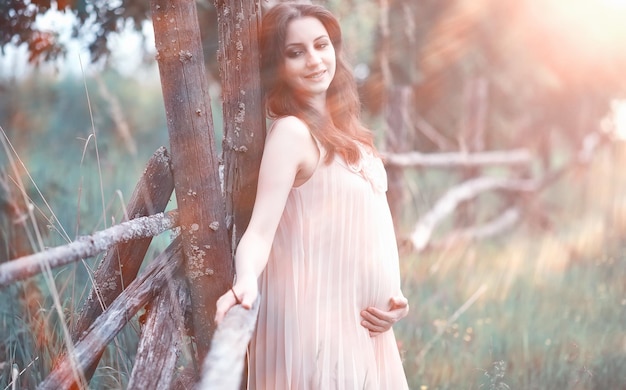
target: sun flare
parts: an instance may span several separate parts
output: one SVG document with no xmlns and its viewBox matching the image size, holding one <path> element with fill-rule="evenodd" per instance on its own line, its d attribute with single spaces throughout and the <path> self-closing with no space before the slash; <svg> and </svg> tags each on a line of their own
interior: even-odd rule
<svg viewBox="0 0 626 390">
<path fill-rule="evenodd" d="M 611 114 L 612 128 L 616 137 L 621 140 L 626 140 L 626 100 L 616 100 L 612 102 L 612 110 Z"/>
</svg>

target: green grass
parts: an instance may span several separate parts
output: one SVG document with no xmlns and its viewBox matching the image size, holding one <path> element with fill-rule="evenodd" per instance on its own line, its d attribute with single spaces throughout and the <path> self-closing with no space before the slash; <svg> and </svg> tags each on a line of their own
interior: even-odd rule
<svg viewBox="0 0 626 390">
<path fill-rule="evenodd" d="M 626 205 L 623 200 L 626 193 L 626 176 L 615 169 L 624 162 L 623 146 L 617 145 L 615 149 L 602 152 L 588 172 L 571 174 L 542 197 L 542 201 L 555 205 L 549 212 L 553 226 L 540 232 L 528 222 L 502 237 L 488 242 L 458 244 L 447 249 L 405 256 L 402 260 L 404 280 L 403 288 L 411 303 L 411 315 L 396 325 L 396 331 L 404 356 L 405 368 L 412 389 L 626 389 Z M 452 323 L 445 321 L 484 285 L 486 291 Z M 592 188 L 593 197 L 584 188 Z"/>
<path fill-rule="evenodd" d="M 470 252 L 459 254 L 459 262 L 472 262 L 475 266 L 452 269 L 443 276 L 432 276 L 427 283 L 406 277 L 404 286 L 412 305 L 410 318 L 397 325 L 397 333 L 404 350 L 405 366 L 413 390 L 425 385 L 430 389 L 493 388 L 492 377 L 484 374 L 493 372 L 494 364 L 502 362 L 503 377 L 499 381 L 515 389 L 568 389 L 572 388 L 599 389 L 618 389 L 626 387 L 626 358 L 623 353 L 626 336 L 623 328 L 626 321 L 626 293 L 623 288 L 626 277 L 626 262 L 605 260 L 596 263 L 571 265 L 559 275 L 544 275 L 540 278 L 530 269 L 520 270 L 510 285 L 493 271 L 494 261 L 506 259 L 496 256 L 472 260 Z M 484 295 L 452 324 L 447 324 L 445 320 L 468 299 L 476 283 L 484 283 L 488 288 Z M 421 359 L 421 351 L 436 335 L 439 327 L 447 325 L 446 330 Z M 422 256 L 418 269 L 426 269 L 433 263 L 433 256 Z M 525 257 L 528 265 L 533 260 Z"/>
</svg>

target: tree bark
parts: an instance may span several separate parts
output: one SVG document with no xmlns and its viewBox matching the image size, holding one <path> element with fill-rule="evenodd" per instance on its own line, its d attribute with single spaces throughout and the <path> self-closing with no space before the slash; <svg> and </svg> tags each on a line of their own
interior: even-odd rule
<svg viewBox="0 0 626 390">
<path fill-rule="evenodd" d="M 250 220 L 257 190 L 258 173 L 264 145 L 265 133 L 265 111 L 263 106 L 259 59 L 258 34 L 262 11 L 258 1 L 216 0 L 215 4 L 218 14 L 219 45 L 218 58 L 222 85 L 224 136 L 223 142 L 224 186 L 226 201 L 226 210 L 233 254 Z M 244 385 L 247 375 L 247 367 L 242 367 L 237 377 Z M 245 360 L 241 354 L 240 362 L 245 366 Z"/>
<path fill-rule="evenodd" d="M 230 242 L 226 228 L 224 203 L 219 178 L 218 163 L 215 150 L 214 131 L 208 84 L 206 77 L 195 0 L 151 0 L 151 6 L 158 62 L 171 147 L 173 172 L 180 219 L 186 276 L 189 283 L 196 345 L 199 358 L 206 356 L 214 329 L 215 303 L 218 297 L 228 289 L 232 281 L 233 269 L 230 257 Z"/>
<path fill-rule="evenodd" d="M 185 333 L 184 314 L 187 303 L 187 285 L 176 278 L 172 278 L 162 289 L 154 300 L 149 306 L 147 317 L 142 329 L 141 336 L 130 380 L 127 389 L 169 389 L 174 381 L 176 361 L 181 352 Z"/>
<path fill-rule="evenodd" d="M 259 69 L 258 28 L 261 16 L 258 1 L 219 1 L 215 3 L 218 13 L 218 23 L 220 42 L 218 56 L 222 86 L 224 127 L 223 158 L 225 166 L 224 185 L 226 200 L 226 210 L 234 250 L 248 224 L 251 215 L 256 193 L 258 173 L 263 150 L 265 134 L 265 122 Z"/>
</svg>

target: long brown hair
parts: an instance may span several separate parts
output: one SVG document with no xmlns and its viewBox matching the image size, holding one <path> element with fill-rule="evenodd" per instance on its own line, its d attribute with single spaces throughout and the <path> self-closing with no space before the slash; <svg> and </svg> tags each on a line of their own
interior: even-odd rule
<svg viewBox="0 0 626 390">
<path fill-rule="evenodd" d="M 360 157 L 358 142 L 374 149 L 372 132 L 362 126 L 360 119 L 360 103 L 356 84 L 351 68 L 347 62 L 342 50 L 342 35 L 338 20 L 324 7 L 316 5 L 292 3 L 283 3 L 273 7 L 263 16 L 260 34 L 261 74 L 266 109 L 268 117 L 274 119 L 284 116 L 292 115 L 298 117 L 308 125 L 313 136 L 320 142 L 327 152 L 325 161 L 329 163 L 337 152 L 349 163 L 356 163 Z M 288 26 L 291 21 L 305 17 L 313 17 L 319 20 L 324 26 L 335 50 L 336 62 L 336 72 L 327 92 L 327 104 L 332 124 L 281 79 L 281 67 L 285 60 L 284 51 Z"/>
</svg>

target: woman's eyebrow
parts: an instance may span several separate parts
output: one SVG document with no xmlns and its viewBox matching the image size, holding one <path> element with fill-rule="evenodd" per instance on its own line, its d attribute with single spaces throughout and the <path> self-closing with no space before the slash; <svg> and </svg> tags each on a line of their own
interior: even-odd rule
<svg viewBox="0 0 626 390">
<path fill-rule="evenodd" d="M 298 46 L 296 47 L 304 46 L 304 44 L 299 42 L 296 42 L 292 43 L 287 43 L 285 46 L 286 49 L 292 46 Z M 316 42 L 323 39 L 329 39 L 329 36 L 327 35 L 322 35 L 314 39 L 314 42 Z"/>
</svg>

